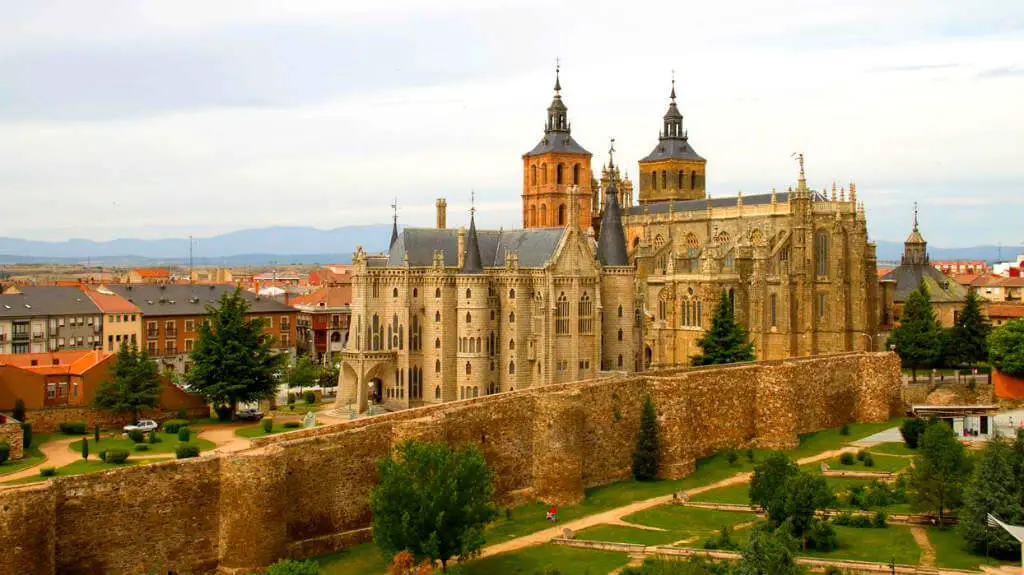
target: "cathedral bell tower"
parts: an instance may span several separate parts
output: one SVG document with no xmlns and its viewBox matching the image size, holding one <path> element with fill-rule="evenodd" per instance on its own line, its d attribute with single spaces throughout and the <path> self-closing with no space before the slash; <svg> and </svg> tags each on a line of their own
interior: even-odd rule
<svg viewBox="0 0 1024 575">
<path fill-rule="evenodd" d="M 543 138 L 532 150 L 523 155 L 523 228 L 555 227 L 568 225 L 569 219 L 569 202 L 578 201 L 579 225 L 585 231 L 591 226 L 592 190 L 591 154 L 577 143 L 570 135 L 571 126 L 567 116 L 567 108 L 561 99 L 560 71 L 557 67 L 553 101 L 548 109 Z M 579 192 L 573 196 L 568 192 L 572 186 L 579 186 Z"/>
<path fill-rule="evenodd" d="M 683 117 L 676 105 L 675 83 L 673 78 L 669 107 L 663 119 L 663 128 L 659 136 L 659 143 L 653 151 L 639 162 L 639 193 L 638 204 L 642 204 L 671 200 L 688 200 L 705 198 L 705 176 L 706 160 L 697 154 L 688 141 L 688 135 L 683 126 Z"/>
</svg>

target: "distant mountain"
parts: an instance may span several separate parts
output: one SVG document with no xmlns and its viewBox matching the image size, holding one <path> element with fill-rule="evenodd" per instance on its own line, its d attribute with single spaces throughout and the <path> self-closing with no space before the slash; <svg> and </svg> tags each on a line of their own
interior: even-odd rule
<svg viewBox="0 0 1024 575">
<path fill-rule="evenodd" d="M 928 252 L 932 260 L 984 260 L 990 262 L 1000 261 L 1000 250 L 1003 261 L 1014 260 L 1021 249 L 1015 246 L 1006 246 L 1002 247 L 987 245 L 967 247 L 943 248 L 928 244 Z M 876 241 L 877 249 L 877 259 L 883 261 L 899 261 L 904 251 L 904 246 L 902 242 L 884 241 Z"/>
<path fill-rule="evenodd" d="M 343 263 L 350 258 L 357 245 L 362 245 L 367 252 L 379 252 L 387 248 L 391 230 L 390 223 L 358 226 L 347 226 L 326 230 L 304 227 L 273 227 L 243 230 L 206 238 L 198 238 L 193 249 L 193 262 L 199 265 L 255 265 L 272 263 L 311 263 L 334 262 Z M 75 239 L 59 242 L 37 241 L 0 237 L 0 263 L 76 263 L 89 261 L 106 265 L 138 265 L 158 263 L 182 264 L 186 261 L 189 242 L 187 238 L 154 240 L 122 239 L 100 242 L 82 239 Z"/>
</svg>

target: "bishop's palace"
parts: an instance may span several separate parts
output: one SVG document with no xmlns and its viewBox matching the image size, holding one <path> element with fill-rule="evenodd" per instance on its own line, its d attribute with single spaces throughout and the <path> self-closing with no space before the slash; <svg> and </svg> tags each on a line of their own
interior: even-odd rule
<svg viewBox="0 0 1024 575">
<path fill-rule="evenodd" d="M 848 190 L 814 191 L 806 185 L 802 156 L 796 189 L 755 195 L 713 198 L 706 193 L 706 162 L 691 146 L 673 93 L 655 148 L 639 162 L 639 191 L 634 205 L 634 186 L 610 160 L 595 179 L 590 153 L 573 139 L 558 78 L 541 141 L 523 156 L 523 230 L 478 230 L 472 214 L 467 226 L 447 227 L 445 199 L 437 200 L 437 227 L 394 229 L 388 254 L 374 255 L 358 250 L 353 257 L 354 274 L 351 330 L 343 355 L 339 403 L 366 409 L 368 400 L 399 409 L 594 377 L 601 371 L 634 371 L 656 366 L 687 364 L 710 320 L 721 291 L 726 290 L 738 319 L 748 329 L 758 360 L 872 348 L 878 329 L 878 290 L 875 245 L 868 242 L 864 211 L 852 182 Z"/>
</svg>

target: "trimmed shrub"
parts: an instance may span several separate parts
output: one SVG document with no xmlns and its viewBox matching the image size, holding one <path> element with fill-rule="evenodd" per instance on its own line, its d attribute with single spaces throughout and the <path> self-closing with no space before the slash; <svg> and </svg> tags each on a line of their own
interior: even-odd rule
<svg viewBox="0 0 1024 575">
<path fill-rule="evenodd" d="M 900 428 L 900 432 L 907 447 L 911 449 L 916 449 L 920 438 L 927 426 L 927 422 L 919 418 L 911 418 L 904 421 Z"/>
<path fill-rule="evenodd" d="M 307 405 L 312 405 L 315 403 L 316 397 L 314 392 L 310 390 L 303 391 L 303 399 Z"/>
<path fill-rule="evenodd" d="M 215 407 L 215 412 L 217 416 L 218 420 L 223 421 L 221 422 L 231 421 L 233 411 L 231 406 L 223 405 L 219 405 Z"/>
<path fill-rule="evenodd" d="M 297 421 L 284 422 L 283 427 L 287 429 L 296 429 L 301 427 L 301 423 Z"/>
<path fill-rule="evenodd" d="M 161 443 L 163 441 L 156 432 L 154 430 L 148 434 L 147 442 L 153 444 Z"/>
<path fill-rule="evenodd" d="M 713 550 L 735 550 L 739 548 L 739 544 L 732 540 L 731 535 L 731 529 L 727 526 L 723 526 L 720 530 L 718 534 L 705 541 L 703 545 L 704 549 Z"/>
<path fill-rule="evenodd" d="M 106 455 L 104 462 L 108 463 L 117 464 L 123 463 L 129 458 L 129 451 L 122 449 L 110 448 L 105 451 Z"/>
<path fill-rule="evenodd" d="M 177 433 L 180 428 L 189 424 L 188 419 L 171 419 L 164 423 L 163 426 L 164 432 L 169 433 Z"/>
<path fill-rule="evenodd" d="M 135 443 L 142 443 L 145 441 L 145 437 L 144 433 L 140 430 L 133 430 L 127 433 L 129 439 L 130 439 Z"/>
<path fill-rule="evenodd" d="M 755 453 L 753 448 L 752 447 L 748 447 L 745 452 L 746 457 L 748 461 L 753 462 L 755 461 Z"/>
<path fill-rule="evenodd" d="M 25 406 L 24 401 L 20 398 L 16 398 L 14 406 L 12 413 L 13 418 L 20 422 L 24 422 L 26 417 Z"/>
<path fill-rule="evenodd" d="M 839 433 L 842 436 L 846 436 L 850 435 L 850 429 L 848 424 L 844 423 L 840 428 Z"/>
<path fill-rule="evenodd" d="M 32 440 L 32 423 L 21 423 L 21 426 L 23 434 L 23 448 L 27 449 L 30 447 Z"/>
<path fill-rule="evenodd" d="M 730 465 L 734 465 L 738 461 L 739 457 L 738 452 L 734 449 L 729 449 L 726 453 L 726 457 L 727 461 Z"/>
<path fill-rule="evenodd" d="M 852 516 L 849 526 L 856 528 L 870 528 L 872 525 L 871 519 L 867 516 L 863 515 Z"/>
<path fill-rule="evenodd" d="M 59 425 L 60 432 L 67 435 L 84 435 L 86 432 L 86 426 L 85 422 L 64 422 Z"/>
<path fill-rule="evenodd" d="M 856 459 L 859 461 L 863 461 L 865 457 L 869 453 L 865 450 L 863 449 L 858 451 L 856 455 Z"/>
<path fill-rule="evenodd" d="M 849 526 L 852 521 L 852 514 L 847 511 L 843 511 L 833 516 L 832 521 L 833 525 L 844 526 Z"/>
<path fill-rule="evenodd" d="M 150 448 L 148 444 L 142 443 L 133 446 L 133 450 L 136 452 L 140 452 L 149 451 Z"/>
<path fill-rule="evenodd" d="M 49 467 L 44 467 L 40 468 L 39 473 L 40 477 L 51 477 L 56 475 L 56 468 L 52 466 L 47 466 Z"/>
<path fill-rule="evenodd" d="M 178 429 L 177 434 L 178 440 L 181 442 L 188 442 L 190 438 L 191 434 L 189 427 L 182 427 Z"/>
<path fill-rule="evenodd" d="M 94 424 L 94 440 L 98 443 L 100 440 L 100 429 L 98 424 Z"/>
<path fill-rule="evenodd" d="M 1 465 L 8 460 L 10 452 L 10 444 L 6 441 L 0 441 L 0 465 Z"/>
<path fill-rule="evenodd" d="M 874 462 L 873 457 L 869 454 L 867 454 L 862 461 L 863 461 L 863 465 L 866 467 L 872 467 L 874 466 Z"/>
<path fill-rule="evenodd" d="M 855 461 L 855 455 L 849 452 L 843 452 L 840 457 L 840 463 L 843 465 L 853 465 Z"/>
<path fill-rule="evenodd" d="M 273 418 L 266 417 L 261 420 L 261 424 L 262 430 L 266 433 L 271 433 L 273 426 Z"/>
<path fill-rule="evenodd" d="M 88 438 L 83 438 L 81 446 L 81 454 L 83 459 L 88 460 L 89 453 L 89 449 Z"/>
<path fill-rule="evenodd" d="M 888 526 L 887 521 L 887 513 L 884 511 L 878 511 L 872 516 L 871 521 L 873 527 L 878 528 L 885 528 Z"/>
<path fill-rule="evenodd" d="M 272 565 L 266 569 L 265 575 L 318 575 L 319 571 L 319 567 L 316 561 L 311 559 L 303 561 L 283 559 Z"/>
<path fill-rule="evenodd" d="M 177 446 L 175 451 L 176 457 L 179 459 L 193 458 L 199 455 L 200 451 L 198 446 L 191 444 L 184 443 Z"/>
</svg>

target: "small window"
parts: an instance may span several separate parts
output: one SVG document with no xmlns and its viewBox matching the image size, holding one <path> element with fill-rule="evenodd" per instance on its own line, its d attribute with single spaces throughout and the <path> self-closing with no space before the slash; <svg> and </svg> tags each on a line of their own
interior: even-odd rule
<svg viewBox="0 0 1024 575">
<path fill-rule="evenodd" d="M 466 315 L 466 324 L 470 324 L 472 320 L 472 317 L 470 312 L 467 312 Z"/>
<path fill-rule="evenodd" d="M 440 400 L 441 396 L 441 391 L 439 386 L 435 386 L 435 392 L 434 397 L 435 395 L 435 400 Z"/>
<path fill-rule="evenodd" d="M 509 294 L 508 297 L 510 300 L 515 299 L 515 290 L 514 288 L 509 290 Z"/>
<path fill-rule="evenodd" d="M 617 309 L 617 316 L 620 318 L 624 317 L 623 316 L 623 306 L 620 304 Z"/>
<path fill-rule="evenodd" d="M 467 361 L 465 365 L 465 374 L 470 376 L 472 372 L 471 363 Z"/>
<path fill-rule="evenodd" d="M 440 349 L 441 347 L 441 342 L 440 338 L 436 338 L 435 341 L 435 349 Z"/>
<path fill-rule="evenodd" d="M 514 312 L 510 312 L 509 317 L 509 323 L 515 323 L 515 314 Z"/>
<path fill-rule="evenodd" d="M 435 373 L 440 373 L 441 371 L 441 364 L 440 360 L 435 360 Z"/>
<path fill-rule="evenodd" d="M 441 321 L 441 315 L 439 311 L 438 311 L 436 312 L 435 313 L 435 322 L 438 323 Z"/>
<path fill-rule="evenodd" d="M 620 368 L 624 367 L 623 366 L 623 357 L 620 353 L 617 358 L 617 366 Z"/>
<path fill-rule="evenodd" d="M 620 329 L 618 329 L 617 337 L 618 341 L 623 341 L 623 331 L 620 327 Z"/>
<path fill-rule="evenodd" d="M 418 289 L 416 288 L 414 288 L 412 294 L 414 298 L 417 297 L 418 297 Z"/>
<path fill-rule="evenodd" d="M 466 299 L 470 299 L 472 297 L 472 293 L 471 289 L 466 288 Z"/>
<path fill-rule="evenodd" d="M 441 296 L 441 292 L 440 288 L 436 288 L 435 291 L 435 298 L 440 298 Z"/>
<path fill-rule="evenodd" d="M 514 360 L 509 362 L 508 372 L 510 376 L 515 374 L 515 364 Z"/>
<path fill-rule="evenodd" d="M 510 350 L 514 350 L 515 348 L 515 341 L 514 339 L 510 339 L 509 344 L 509 348 Z"/>
</svg>

